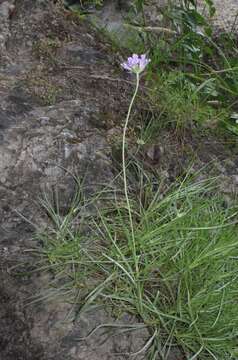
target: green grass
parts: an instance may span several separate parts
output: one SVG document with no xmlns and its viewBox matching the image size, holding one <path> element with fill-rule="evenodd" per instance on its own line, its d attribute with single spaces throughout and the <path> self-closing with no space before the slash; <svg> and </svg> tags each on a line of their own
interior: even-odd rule
<svg viewBox="0 0 238 360">
<path fill-rule="evenodd" d="M 216 192 L 214 181 L 185 181 L 162 193 L 159 183 L 153 183 L 141 172 L 139 191 L 130 194 L 135 232 L 137 261 L 135 259 L 133 245 L 125 200 L 119 191 L 104 208 L 97 209 L 97 214 L 86 219 L 81 218 L 81 230 L 73 225 L 78 217 L 78 205 L 73 206 L 70 214 L 63 218 L 59 217 L 47 203 L 46 207 L 56 223 L 50 232 L 41 237 L 44 241 L 43 260 L 55 275 L 55 287 L 58 281 L 61 285 L 60 294 L 68 295 L 72 301 L 77 302 L 82 311 L 95 304 L 106 303 L 118 316 L 125 311 L 137 316 L 149 329 L 151 337 L 148 341 L 148 359 L 155 359 L 158 354 L 165 360 L 170 348 L 176 345 L 182 348 L 187 359 L 213 359 L 224 360 L 237 358 L 238 296 L 237 262 L 238 256 L 237 223 L 237 208 L 225 209 L 223 200 Z"/>
<path fill-rule="evenodd" d="M 177 130 L 189 128 L 196 126 L 200 129 L 204 128 L 205 129 L 228 120 L 230 115 L 230 110 L 226 108 L 216 108 L 209 103 L 206 96 L 200 96 L 199 87 L 192 82 L 187 74 L 181 71 L 174 70 L 173 72 L 160 72 L 150 80 L 151 87 L 151 91 L 149 91 L 149 101 L 152 105 L 152 107 L 159 115 L 158 121 L 155 120 L 153 124 L 153 134 L 158 135 L 162 127 L 169 127 Z M 156 131 L 156 121 L 158 126 L 158 131 Z M 203 90 L 205 93 L 205 84 Z M 207 84 L 208 89 L 209 84 Z"/>
</svg>

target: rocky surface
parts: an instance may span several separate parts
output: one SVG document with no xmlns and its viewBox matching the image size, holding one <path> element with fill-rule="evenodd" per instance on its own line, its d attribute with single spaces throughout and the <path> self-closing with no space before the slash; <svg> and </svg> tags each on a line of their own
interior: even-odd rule
<svg viewBox="0 0 238 360">
<path fill-rule="evenodd" d="M 104 328 L 81 342 L 97 325 L 115 321 L 103 309 L 96 310 L 72 321 L 71 305 L 59 301 L 31 303 L 33 298 L 48 282 L 48 278 L 32 273 L 35 259 L 30 250 L 35 247 L 34 233 L 36 229 L 47 226 L 47 219 L 39 205 L 39 198 L 45 193 L 52 197 L 59 195 L 59 206 L 62 216 L 66 213 L 75 191 L 76 184 L 73 176 L 84 178 L 88 196 L 113 178 L 113 172 L 110 139 L 114 129 L 120 129 L 127 108 L 130 91 L 129 79 L 118 71 L 120 59 L 114 59 L 109 46 L 99 38 L 90 26 L 52 2 L 45 0 L 0 0 L 0 201 L 0 360 L 49 360 L 55 358 L 59 360 L 128 359 L 130 353 L 140 351 L 149 335 L 145 329 L 109 337 Z M 203 150 L 202 148 L 199 165 L 214 160 L 218 165 L 218 170 L 231 185 L 225 187 L 229 194 L 236 192 L 237 170 L 234 156 L 221 145 L 207 144 Z M 162 154 L 178 154 L 182 146 L 166 135 L 158 142 Z M 175 176 L 181 171 L 175 158 L 170 161 L 164 156 L 167 171 Z M 119 322 L 127 325 L 138 321 L 126 314 Z M 140 353 L 133 358 L 142 359 L 144 354 Z M 176 355 L 171 354 L 171 360 L 179 359 Z M 201 144 L 196 144 L 197 151 Z"/>
<path fill-rule="evenodd" d="M 112 177 L 111 151 L 107 141 L 107 131 L 113 127 L 120 125 L 127 103 L 128 86 L 122 81 L 117 81 L 117 67 L 107 48 L 90 27 L 48 1 L 0 1 L 0 26 L 1 30 L 0 103 L 0 240 L 0 360 L 9 360 L 80 359 L 122 359 L 126 356 L 118 357 L 118 353 L 129 353 L 141 348 L 148 335 L 144 330 L 139 334 L 108 339 L 103 338 L 97 333 L 86 342 L 77 340 L 87 335 L 95 326 L 112 321 L 105 312 L 97 311 L 87 317 L 74 322 L 66 317 L 72 309 L 69 304 L 56 302 L 29 304 L 38 291 L 40 292 L 46 281 L 44 277 L 31 274 L 35 260 L 28 251 L 36 246 L 33 237 L 35 229 L 46 226 L 47 220 L 39 206 L 39 199 L 45 192 L 50 196 L 58 192 L 61 215 L 66 213 L 74 194 L 76 184 L 72 175 L 85 179 L 88 196 L 101 185 L 109 182 Z M 125 323 L 131 323 L 132 319 L 126 318 Z"/>
<path fill-rule="evenodd" d="M 230 32 L 230 31 L 236 33 L 238 32 L 238 4 L 236 0 L 214 0 L 214 4 L 216 8 L 216 14 L 214 20 L 214 25 L 218 27 L 219 29 L 224 30 Z"/>
</svg>

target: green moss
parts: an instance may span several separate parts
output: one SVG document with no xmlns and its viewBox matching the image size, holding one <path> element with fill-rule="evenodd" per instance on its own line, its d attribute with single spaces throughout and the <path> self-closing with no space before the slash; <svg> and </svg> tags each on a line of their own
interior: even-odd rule
<svg viewBox="0 0 238 360">
<path fill-rule="evenodd" d="M 27 76 L 25 80 L 26 87 L 29 93 L 37 98 L 41 101 L 43 105 L 54 105 L 58 96 L 61 92 L 62 90 L 60 86 L 52 81 L 52 79 L 41 71 L 39 70 L 34 72 L 30 72 Z"/>
<path fill-rule="evenodd" d="M 61 41 L 60 40 L 56 38 L 57 39 L 47 38 L 49 37 L 41 39 L 34 43 L 33 48 L 33 54 L 39 59 L 45 62 L 52 64 L 56 64 L 56 53 L 58 49 L 61 45 Z"/>
</svg>

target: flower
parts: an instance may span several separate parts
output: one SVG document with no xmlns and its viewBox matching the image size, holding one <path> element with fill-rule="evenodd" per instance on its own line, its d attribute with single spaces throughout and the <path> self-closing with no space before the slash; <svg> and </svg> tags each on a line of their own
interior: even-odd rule
<svg viewBox="0 0 238 360">
<path fill-rule="evenodd" d="M 132 56 L 128 58 L 126 62 L 122 63 L 121 65 L 124 69 L 128 71 L 136 74 L 140 74 L 145 68 L 151 60 L 147 58 L 146 59 L 146 54 L 139 55 L 135 54 L 132 55 Z"/>
</svg>

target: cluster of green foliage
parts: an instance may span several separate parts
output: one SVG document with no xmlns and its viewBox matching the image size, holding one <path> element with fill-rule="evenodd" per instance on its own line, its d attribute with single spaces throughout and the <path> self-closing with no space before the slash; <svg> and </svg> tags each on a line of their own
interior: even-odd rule
<svg viewBox="0 0 238 360">
<path fill-rule="evenodd" d="M 206 15 L 198 8 L 196 0 L 181 1 L 177 2 L 168 2 L 168 6 L 162 10 L 161 18 L 164 26 L 159 27 L 160 31 L 158 36 L 156 25 L 148 30 L 150 24 L 146 24 L 144 15 L 136 21 L 132 21 L 133 29 L 138 30 L 143 37 L 143 41 L 140 45 L 131 43 L 130 51 L 141 52 L 148 52 L 152 60 L 147 79 L 151 80 L 150 85 L 154 90 L 160 87 L 164 90 L 158 93 L 164 107 L 167 97 L 168 101 L 167 107 L 169 110 L 172 104 L 178 103 L 177 113 L 168 114 L 167 121 L 164 116 L 164 124 L 168 123 L 173 124 L 177 127 L 186 127 L 191 125 L 191 121 L 201 120 L 200 113 L 204 113 L 204 118 L 207 124 L 210 117 L 212 124 L 216 121 L 218 126 L 225 128 L 237 135 L 238 131 L 237 119 L 238 73 L 237 47 L 236 34 L 232 32 L 214 34 L 210 20 L 215 15 L 215 8 L 212 0 L 204 0 L 204 6 L 206 10 Z M 143 13 L 145 4 L 143 0 L 135 1 L 137 11 Z M 191 105 L 189 99 L 192 103 L 196 102 L 195 110 L 198 116 L 190 116 Z M 205 111 L 208 115 L 206 120 Z M 218 106 L 220 111 L 216 111 Z M 171 87 L 171 78 L 173 83 Z M 175 102 L 171 101 L 172 97 Z M 188 111 L 184 111 L 186 107 Z"/>
</svg>

